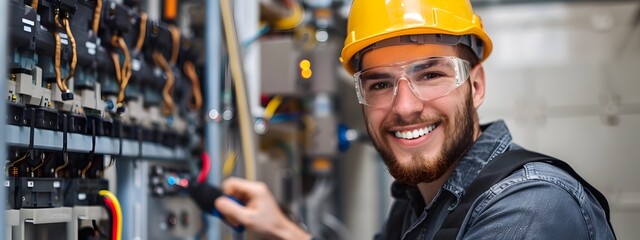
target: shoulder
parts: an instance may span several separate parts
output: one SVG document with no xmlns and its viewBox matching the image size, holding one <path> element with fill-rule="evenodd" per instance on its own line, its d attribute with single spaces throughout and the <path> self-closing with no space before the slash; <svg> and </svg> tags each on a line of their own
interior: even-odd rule
<svg viewBox="0 0 640 240">
<path fill-rule="evenodd" d="M 510 239 L 528 236 L 533 233 L 541 239 L 548 237 L 566 239 L 593 239 L 595 230 L 600 222 L 594 224 L 594 218 L 603 218 L 604 214 L 598 203 L 576 178 L 559 168 L 550 164 L 539 162 L 526 163 L 522 168 L 496 184 L 474 201 L 472 209 L 467 215 L 464 226 L 461 232 L 466 232 L 465 239 L 469 236 L 487 237 L 488 231 L 492 231 L 496 234 L 505 234 L 501 237 L 496 235 L 493 239 Z"/>
<path fill-rule="evenodd" d="M 550 164 L 542 162 L 532 162 L 526 164 L 520 169 L 501 181 L 491 187 L 490 191 L 497 195 L 507 191 L 523 188 L 538 192 L 539 191 L 558 191 L 563 190 L 565 194 L 562 196 L 574 198 L 576 201 L 581 202 L 585 200 L 585 190 L 581 183 L 574 177 L 562 169 Z M 540 186 L 538 188 L 534 186 Z"/>
</svg>

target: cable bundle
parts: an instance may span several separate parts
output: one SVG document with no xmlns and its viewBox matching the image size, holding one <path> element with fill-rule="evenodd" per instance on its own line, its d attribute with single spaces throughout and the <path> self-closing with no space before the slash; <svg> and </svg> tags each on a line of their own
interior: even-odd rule
<svg viewBox="0 0 640 240">
<path fill-rule="evenodd" d="M 54 69 L 56 77 L 56 83 L 62 94 L 61 96 L 62 100 L 73 100 L 73 95 L 66 84 L 74 75 L 77 62 L 77 57 L 76 44 L 75 39 L 70 28 L 69 16 L 68 15 L 61 17 L 57 8 L 54 16 L 55 26 L 52 32 L 54 36 L 56 43 L 54 61 Z M 61 40 L 57 28 L 65 29 L 67 35 L 71 44 L 72 50 L 72 59 L 70 65 L 69 75 L 62 80 L 61 73 Z M 62 18 L 62 22 L 60 21 Z"/>
<path fill-rule="evenodd" d="M 120 204 L 117 198 L 110 192 L 106 190 L 99 190 L 99 194 L 104 197 L 104 201 L 107 208 L 109 210 L 112 217 L 112 240 L 121 240 L 122 234 L 122 222 L 123 218 Z"/>
</svg>

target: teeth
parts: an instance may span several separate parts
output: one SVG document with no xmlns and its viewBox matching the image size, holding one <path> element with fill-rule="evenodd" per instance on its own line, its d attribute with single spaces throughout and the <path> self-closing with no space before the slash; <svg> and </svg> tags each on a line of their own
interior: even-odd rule
<svg viewBox="0 0 640 240">
<path fill-rule="evenodd" d="M 418 138 L 427 134 L 432 131 L 436 128 L 435 124 L 434 124 L 427 127 L 410 131 L 396 131 L 395 134 L 396 137 L 406 139 L 413 139 Z"/>
</svg>

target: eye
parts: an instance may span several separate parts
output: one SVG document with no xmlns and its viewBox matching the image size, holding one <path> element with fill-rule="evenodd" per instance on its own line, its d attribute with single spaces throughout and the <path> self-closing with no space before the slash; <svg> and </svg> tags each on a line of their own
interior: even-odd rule
<svg viewBox="0 0 640 240">
<path fill-rule="evenodd" d="M 422 74 L 421 74 L 420 78 L 417 79 L 418 81 L 431 80 L 446 76 L 445 74 L 438 72 L 426 72 Z"/>
<path fill-rule="evenodd" d="M 393 87 L 393 85 L 391 82 L 387 81 L 374 81 L 376 82 L 371 81 L 371 83 L 368 83 L 366 89 L 372 91 L 388 89 Z"/>
</svg>

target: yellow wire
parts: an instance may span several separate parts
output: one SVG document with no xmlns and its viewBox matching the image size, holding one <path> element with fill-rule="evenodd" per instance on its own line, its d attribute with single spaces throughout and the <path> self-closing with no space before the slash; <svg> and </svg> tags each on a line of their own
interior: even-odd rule
<svg viewBox="0 0 640 240">
<path fill-rule="evenodd" d="M 272 118 L 276 111 L 279 106 L 281 105 L 282 101 L 282 97 L 280 96 L 276 96 L 272 98 L 266 106 L 265 108 L 264 115 L 264 119 L 268 121 L 269 120 Z"/>
<path fill-rule="evenodd" d="M 234 23 L 233 10 L 230 0 L 221 0 L 220 3 L 226 42 L 229 55 L 229 62 L 231 69 L 232 78 L 235 85 L 235 94 L 238 110 L 241 140 L 242 156 L 244 160 L 245 172 L 245 178 L 249 180 L 256 180 L 255 144 L 252 133 L 252 123 L 246 90 L 241 62 L 240 47 L 238 41 Z"/>
<path fill-rule="evenodd" d="M 121 240 L 122 234 L 122 219 L 123 221 L 121 206 L 116 196 L 107 190 L 100 190 L 99 193 L 100 195 L 108 198 L 113 202 L 117 216 L 116 217 L 118 221 L 117 232 L 117 240 Z"/>
<path fill-rule="evenodd" d="M 227 155 L 227 156 L 223 164 L 223 178 L 230 176 L 235 166 L 237 158 L 237 153 L 236 155 L 235 151 L 231 150 Z"/>
<path fill-rule="evenodd" d="M 300 3 L 299 4 L 297 0 L 292 0 L 292 4 L 291 15 L 285 18 L 277 20 L 276 22 L 272 24 L 272 26 L 274 30 L 285 30 L 294 28 L 301 24 L 304 18 L 304 12 L 302 7 Z"/>
</svg>

